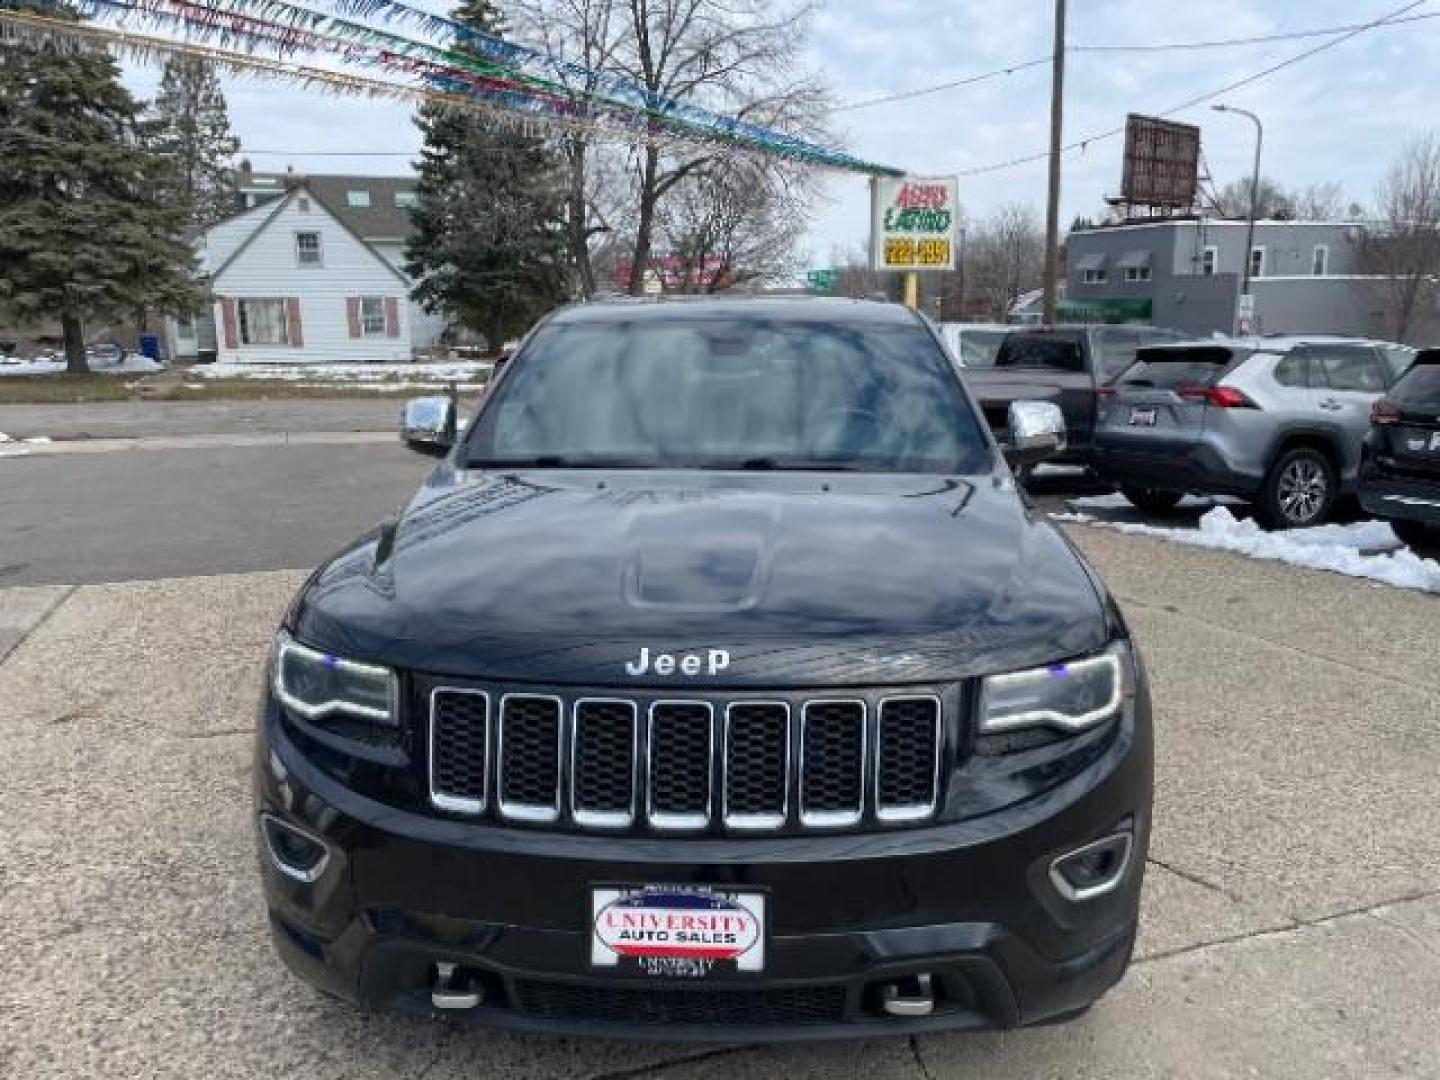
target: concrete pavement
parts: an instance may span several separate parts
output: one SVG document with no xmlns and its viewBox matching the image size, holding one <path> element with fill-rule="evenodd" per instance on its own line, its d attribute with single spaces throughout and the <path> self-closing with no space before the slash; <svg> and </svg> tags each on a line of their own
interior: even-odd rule
<svg viewBox="0 0 1440 1080">
<path fill-rule="evenodd" d="M 1433 597 L 1081 527 L 1071 532 L 1119 596 L 1148 660 L 1157 707 L 1157 809 L 1141 940 L 1130 976 L 1089 1015 L 1067 1026 L 1031 1031 L 793 1048 L 685 1048 L 515 1037 L 393 1017 L 364 1016 L 321 998 L 285 974 L 269 951 L 254 873 L 248 783 L 250 735 L 261 662 L 276 619 L 303 575 L 280 572 L 90 585 L 56 594 L 0 589 L 0 625 L 39 624 L 0 666 L 0 817 L 9 827 L 0 855 L 5 948 L 0 950 L 0 1073 L 21 1077 L 530 1077 L 803 1078 L 857 1074 L 906 1080 L 1259 1076 L 1270 1080 L 1440 1076 L 1440 1037 L 1432 1021 L 1440 980 L 1440 678 L 1433 658 L 1440 608 Z"/>
</svg>

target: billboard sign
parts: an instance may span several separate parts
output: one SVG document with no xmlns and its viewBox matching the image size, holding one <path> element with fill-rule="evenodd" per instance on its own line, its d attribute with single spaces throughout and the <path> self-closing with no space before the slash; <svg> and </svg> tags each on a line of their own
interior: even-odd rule
<svg viewBox="0 0 1440 1080">
<path fill-rule="evenodd" d="M 871 245 L 873 269 L 882 271 L 954 270 L 956 264 L 955 235 L 958 218 L 958 180 L 954 178 L 883 177 L 872 180 L 872 222 Z"/>
<path fill-rule="evenodd" d="M 1196 197 L 1200 130 L 1197 126 L 1134 114 L 1127 116 L 1121 200 L 1137 205 L 1183 209 L 1193 206 Z"/>
</svg>

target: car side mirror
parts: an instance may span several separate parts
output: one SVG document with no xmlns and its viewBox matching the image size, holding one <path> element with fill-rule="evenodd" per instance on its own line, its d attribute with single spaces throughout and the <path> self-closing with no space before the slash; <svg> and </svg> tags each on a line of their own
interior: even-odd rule
<svg viewBox="0 0 1440 1080">
<path fill-rule="evenodd" d="M 455 402 L 450 396 L 426 396 L 409 399 L 405 404 L 400 425 L 400 436 L 409 448 L 423 454 L 439 457 L 444 456 L 455 445 L 457 420 Z"/>
<path fill-rule="evenodd" d="M 1022 400 L 1010 402 L 1008 413 L 1009 442 L 1004 448 L 1006 458 L 1012 466 L 1031 465 L 1051 458 L 1063 452 L 1067 444 L 1066 426 L 1063 414 L 1059 406 L 1051 402 Z"/>
</svg>

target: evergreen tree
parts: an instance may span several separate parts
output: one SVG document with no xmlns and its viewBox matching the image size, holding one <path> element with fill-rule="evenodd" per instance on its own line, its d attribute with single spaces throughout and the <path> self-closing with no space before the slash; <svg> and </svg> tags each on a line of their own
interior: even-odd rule
<svg viewBox="0 0 1440 1080">
<path fill-rule="evenodd" d="M 158 95 L 152 106 L 148 122 L 150 142 L 166 161 L 160 180 L 163 196 L 173 205 L 183 205 L 196 232 L 233 213 L 237 206 L 234 175 L 230 162 L 240 143 L 231 132 L 224 94 L 213 65 L 204 59 L 173 54 L 165 64 Z"/>
<path fill-rule="evenodd" d="M 19 323 L 58 318 L 63 330 L 69 372 L 87 372 L 83 333 L 84 318 L 124 316 L 150 305 L 173 309 L 191 306 L 200 299 L 190 276 L 193 256 L 185 234 L 184 210 L 164 204 L 153 182 L 157 162 L 138 139 L 138 104 L 120 83 L 118 65 L 103 48 L 69 41 L 10 39 L 0 42 L 0 277 L 0 309 Z M 45 15 L 58 18 L 56 8 L 45 8 Z"/>
<path fill-rule="evenodd" d="M 418 204 L 412 212 L 415 230 L 407 251 L 406 272 L 419 282 L 411 295 L 429 311 L 443 310 L 484 334 L 491 353 L 498 353 L 504 341 L 566 297 L 568 277 L 564 197 L 558 159 L 542 140 L 516 132 L 477 112 L 429 103 L 421 108 L 416 121 L 424 136 L 418 183 Z M 502 34 L 500 20 L 489 0 L 467 0 L 453 14 L 457 20 L 490 34 Z"/>
</svg>

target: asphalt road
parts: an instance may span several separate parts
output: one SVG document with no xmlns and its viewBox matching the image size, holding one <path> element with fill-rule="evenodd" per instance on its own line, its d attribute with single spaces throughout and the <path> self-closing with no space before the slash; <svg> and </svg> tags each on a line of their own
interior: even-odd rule
<svg viewBox="0 0 1440 1080">
<path fill-rule="evenodd" d="M 861 1074 L 872 1080 L 1139 1080 L 1143 1078 L 1309 1080 L 1440 1077 L 1440 797 L 1440 667 L 1429 661 L 1440 615 L 1434 597 L 1078 526 L 1073 534 L 1119 598 L 1148 662 L 1157 709 L 1157 805 L 1140 943 L 1129 976 L 1088 1015 L 1062 1028 L 787 1048 L 694 1048 L 510 1036 L 354 1010 L 323 998 L 286 974 L 270 950 L 254 866 L 249 775 L 255 695 L 272 629 L 302 574 L 291 571 L 0 591 L 0 624 L 21 622 L 32 631 L 0 665 L 0 819 L 7 827 L 0 853 L 0 1075 L 28 1080 L 294 1076 L 314 1080 L 585 1077 L 589 1080 L 806 1080 Z M 93 525 L 118 544 L 124 532 L 96 513 Z"/>
<path fill-rule="evenodd" d="M 0 403 L 0 430 L 13 438 L 45 437 L 58 438 L 119 438 L 152 435 L 334 431 L 395 431 L 402 401 L 406 394 L 370 398 L 245 400 L 200 402 L 136 401 L 101 402 L 78 405 L 71 403 Z"/>
<path fill-rule="evenodd" d="M 402 447 L 398 441 L 349 445 L 239 446 L 0 456 L 0 585 L 66 584 L 312 567 L 403 504 L 435 462 Z"/>
</svg>

